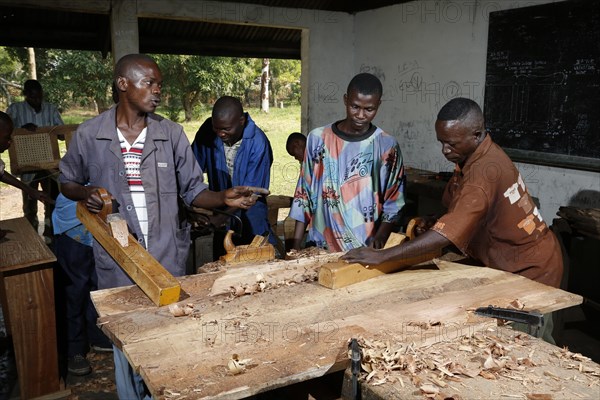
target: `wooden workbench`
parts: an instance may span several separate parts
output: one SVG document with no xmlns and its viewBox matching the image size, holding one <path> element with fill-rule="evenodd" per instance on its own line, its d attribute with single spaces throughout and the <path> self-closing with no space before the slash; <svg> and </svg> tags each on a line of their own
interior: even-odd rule
<svg viewBox="0 0 600 400">
<path fill-rule="evenodd" d="M 226 278 L 226 272 L 205 273 L 180 279 L 182 288 L 188 297 L 180 304 L 192 304 L 192 315 L 175 318 L 167 307 L 157 308 L 135 287 L 111 289 L 92 293 L 92 298 L 101 317 L 99 323 L 104 331 L 124 352 L 132 365 L 142 376 L 155 398 L 219 398 L 236 399 L 321 376 L 348 367 L 347 342 L 349 338 L 359 336 L 375 339 L 393 338 L 418 345 L 423 345 L 481 330 L 495 324 L 494 320 L 476 318 L 467 310 L 488 305 L 506 306 L 517 298 L 528 309 L 536 309 L 544 313 L 580 304 L 582 297 L 542 285 L 517 275 L 488 268 L 466 266 L 452 263 L 441 263 L 438 268 L 434 265 L 379 277 L 337 290 L 327 289 L 313 282 L 278 284 L 276 288 L 240 297 L 222 296 L 207 297 L 214 282 Z M 280 270 L 309 269 L 306 265 L 318 266 L 321 260 L 307 260 L 266 263 L 252 266 L 253 275 L 269 283 L 269 271 Z M 233 375 L 227 367 L 234 354 L 240 359 L 249 359 L 245 373 Z M 426 322 L 439 320 L 443 329 L 423 330 L 415 322 Z M 229 272 L 239 273 L 241 266 Z"/>
<path fill-rule="evenodd" d="M 56 258 L 25 218 L 0 221 L 0 229 L 8 231 L 7 236 L 0 240 L 0 289 L 2 304 L 8 331 L 12 336 L 19 379 L 20 396 L 24 399 L 45 396 L 46 399 L 59 398 L 69 394 L 71 390 L 61 391 L 59 383 L 55 318 L 53 272 L 52 268 Z"/>
<path fill-rule="evenodd" d="M 472 335 L 439 342 L 425 348 L 412 348 L 405 343 L 390 341 L 383 343 L 363 343 L 362 352 L 368 355 L 364 364 L 371 372 L 362 371 L 358 380 L 361 400 L 424 399 L 426 394 L 446 399 L 489 399 L 504 398 L 533 399 L 600 399 L 600 365 L 586 357 L 555 346 L 522 332 L 514 331 L 508 326 L 496 326 Z M 353 399 L 351 370 L 345 372 L 342 394 L 342 399 Z M 390 354 L 398 354 L 394 361 Z"/>
</svg>

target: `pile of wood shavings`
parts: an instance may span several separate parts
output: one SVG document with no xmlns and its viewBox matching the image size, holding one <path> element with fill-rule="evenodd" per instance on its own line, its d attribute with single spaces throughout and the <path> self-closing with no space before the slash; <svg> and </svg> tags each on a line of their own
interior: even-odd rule
<svg viewBox="0 0 600 400">
<path fill-rule="evenodd" d="M 309 247 L 304 249 L 298 250 L 293 249 L 286 253 L 285 260 L 293 260 L 297 259 L 308 258 L 321 255 L 328 254 L 326 250 L 316 247 Z"/>
<path fill-rule="evenodd" d="M 292 286 L 304 282 L 312 282 L 317 280 L 318 276 L 318 271 L 310 268 L 306 268 L 303 273 L 299 273 L 292 278 L 274 282 L 270 282 L 261 274 L 257 274 L 255 283 L 249 284 L 241 284 L 237 286 L 232 286 L 230 289 L 230 299 L 247 295 L 251 295 L 258 292 L 262 292 L 273 289 L 286 286 Z"/>
<path fill-rule="evenodd" d="M 517 381 L 527 388 L 540 384 L 541 378 L 531 372 L 535 367 L 545 365 L 556 365 L 555 361 L 547 359 L 534 361 L 534 350 L 529 346 L 531 339 L 528 335 L 516 332 L 500 337 L 487 332 L 480 332 L 448 342 L 439 342 L 427 347 L 419 347 L 414 344 L 407 344 L 396 341 L 383 341 L 358 338 L 362 351 L 361 380 L 371 385 L 381 385 L 387 383 L 398 383 L 403 387 L 409 382 L 419 389 L 421 394 L 427 398 L 444 399 L 450 398 L 459 399 L 457 386 L 468 386 L 468 379 L 480 376 L 489 380 L 505 378 L 510 381 Z M 599 368 L 586 357 L 560 348 L 551 356 L 558 358 L 560 366 L 567 369 L 575 369 L 589 376 L 588 387 L 599 385 Z M 545 369 L 543 373 L 544 378 L 559 381 L 563 379 Z M 551 399 L 551 395 L 542 395 L 541 399 Z M 526 396 L 532 400 L 536 395 L 532 394 Z M 518 357 L 516 349 L 520 355 L 528 354 L 524 357 Z M 568 384 L 556 382 L 558 386 Z M 351 358 L 350 350 L 347 355 Z M 516 397 L 525 398 L 521 395 Z"/>
</svg>

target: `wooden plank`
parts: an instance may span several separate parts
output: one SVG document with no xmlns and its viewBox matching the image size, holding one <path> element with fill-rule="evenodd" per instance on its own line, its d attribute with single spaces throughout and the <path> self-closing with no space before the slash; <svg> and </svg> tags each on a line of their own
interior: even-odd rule
<svg viewBox="0 0 600 400">
<path fill-rule="evenodd" d="M 130 362 L 142 374 L 154 397 L 175 393 L 195 398 L 240 398 L 328 373 L 347 367 L 346 347 L 348 339 L 357 335 L 385 339 L 401 337 L 403 341 L 426 344 L 486 328 L 492 321 L 474 317 L 466 310 L 491 304 L 503 306 L 518 298 L 526 307 L 548 312 L 581 303 L 581 297 L 531 281 L 520 276 L 488 268 L 465 266 L 453 263 L 442 263 L 439 270 L 414 270 L 377 277 L 341 290 L 333 291 L 313 283 L 296 284 L 252 295 L 229 299 L 222 296 L 206 297 L 204 292 L 199 295 L 192 293 L 185 303 L 193 304 L 199 314 L 194 317 L 175 318 L 165 309 L 144 309 L 101 318 L 103 330 L 117 338 Z M 228 373 L 227 362 L 235 352 L 241 358 L 252 358 L 251 366 L 242 374 L 234 376 Z M 409 322 L 441 320 L 439 328 L 424 330 Z M 189 277 L 193 280 L 215 280 L 205 274 Z"/>
<path fill-rule="evenodd" d="M 246 263 L 234 268 L 227 268 L 225 273 L 216 280 L 212 287 L 210 294 L 212 296 L 230 293 L 232 287 L 246 286 L 256 283 L 258 274 L 262 277 L 264 281 L 270 284 L 275 284 L 282 281 L 291 282 L 301 282 L 307 280 L 303 277 L 312 275 L 316 278 L 317 272 L 322 265 L 333 260 L 337 260 L 343 253 L 329 253 L 293 260 L 275 260 L 268 262 L 256 262 Z"/>
<path fill-rule="evenodd" d="M 128 275 L 156 305 L 160 306 L 170 304 L 180 299 L 180 284 L 147 250 L 136 241 L 130 233 L 128 237 L 128 246 L 124 247 L 111 235 L 109 226 L 100 217 L 89 212 L 83 203 L 79 202 L 77 206 L 77 216 L 94 237 Z"/>
<path fill-rule="evenodd" d="M 16 269 L 21 269 L 30 266 L 54 262 L 56 261 L 56 257 L 45 244 L 43 240 L 33 229 L 26 219 L 22 217 L 20 218 L 0 221 L 0 228 L 8 232 L 6 236 L 0 243 L 0 271 L 4 272 Z"/>
</svg>

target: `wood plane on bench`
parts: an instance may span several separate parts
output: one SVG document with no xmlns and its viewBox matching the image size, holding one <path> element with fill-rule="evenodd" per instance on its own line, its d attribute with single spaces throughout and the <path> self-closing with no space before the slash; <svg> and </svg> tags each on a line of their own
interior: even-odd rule
<svg viewBox="0 0 600 400">
<path fill-rule="evenodd" d="M 227 253 L 219 258 L 228 264 L 245 263 L 249 262 L 268 261 L 275 259 L 275 254 L 274 247 L 268 241 L 268 237 L 260 236 L 255 236 L 251 244 L 245 245 L 234 245 L 232 238 L 234 232 L 229 230 L 224 239 L 224 247 Z"/>
<path fill-rule="evenodd" d="M 128 275 L 156 305 L 161 306 L 170 304 L 179 301 L 181 288 L 179 282 L 128 232 L 126 222 L 117 214 L 112 214 L 112 199 L 104 189 L 98 189 L 104 203 L 103 208 L 99 214 L 93 214 L 87 209 L 83 200 L 77 204 L 77 217 L 92 234 L 101 245 Z"/>
<path fill-rule="evenodd" d="M 318 281 L 320 285 L 334 289 L 344 287 L 382 275 L 394 272 L 404 267 L 418 264 L 432 259 L 441 256 L 441 250 L 432 252 L 424 253 L 417 256 L 370 266 L 364 266 L 359 263 L 348 263 L 344 261 L 331 262 L 322 266 L 319 271 Z M 420 218 L 413 218 L 408 225 L 406 234 L 391 233 L 384 247 L 388 248 L 399 245 L 408 240 L 414 239 L 416 227 L 421 220 Z"/>
</svg>

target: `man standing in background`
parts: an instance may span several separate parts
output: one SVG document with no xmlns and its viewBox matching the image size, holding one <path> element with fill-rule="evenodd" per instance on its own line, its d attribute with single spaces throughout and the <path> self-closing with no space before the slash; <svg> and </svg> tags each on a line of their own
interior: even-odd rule
<svg viewBox="0 0 600 400">
<path fill-rule="evenodd" d="M 22 128 L 35 132 L 38 127 L 47 126 L 63 125 L 63 121 L 57 108 L 53 105 L 43 101 L 44 95 L 41 84 L 36 80 L 28 80 L 24 83 L 23 94 L 25 97 L 25 101 L 11 104 L 7 109 L 7 113 L 12 119 L 15 127 Z M 25 173 L 21 175 L 21 181 L 36 191 L 39 184 L 44 192 L 48 193 L 53 200 L 58 196 L 58 184 L 51 171 L 43 170 L 39 170 Z M 37 200 L 33 199 L 23 192 L 23 211 L 24 215 L 37 232 L 39 224 L 37 217 Z M 52 212 L 54 208 L 53 204 L 45 203 L 44 230 L 43 234 L 47 243 L 50 243 L 53 236 L 52 223 Z"/>
</svg>

